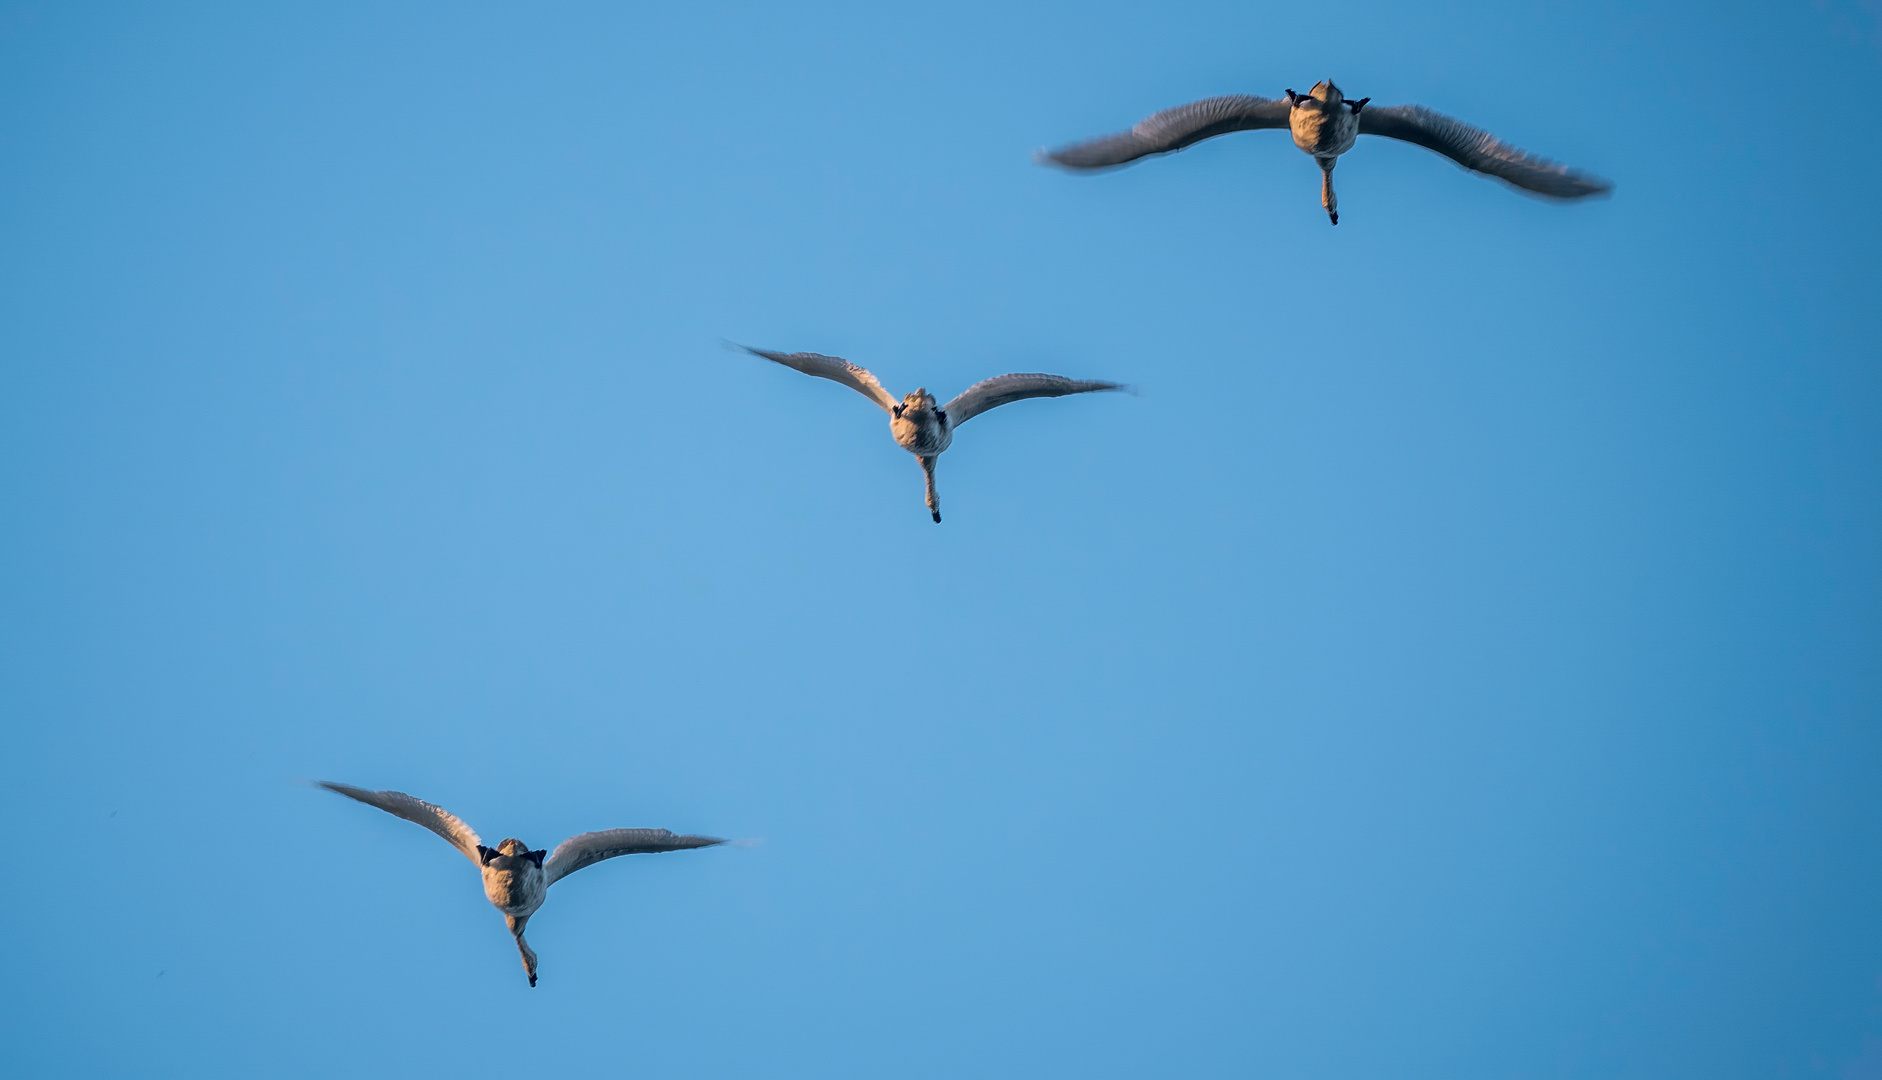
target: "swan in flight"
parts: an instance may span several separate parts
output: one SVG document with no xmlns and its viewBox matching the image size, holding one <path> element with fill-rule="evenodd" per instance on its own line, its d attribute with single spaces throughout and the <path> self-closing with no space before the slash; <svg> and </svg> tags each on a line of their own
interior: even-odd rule
<svg viewBox="0 0 1882 1080">
<path fill-rule="evenodd" d="M 1319 82 L 1304 96 L 1288 88 L 1284 100 L 1241 95 L 1212 98 L 1158 112 L 1127 131 L 1040 153 L 1035 160 L 1074 170 L 1098 170 L 1122 165 L 1143 157 L 1176 151 L 1211 137 L 1242 130 L 1289 129 L 1296 147 L 1315 158 L 1323 172 L 1322 203 L 1333 225 L 1338 223 L 1337 204 L 1330 177 L 1339 157 L 1352 148 L 1359 134 L 1378 135 L 1418 144 L 1452 159 L 1463 168 L 1491 176 L 1526 191 L 1566 200 L 1610 192 L 1612 183 L 1520 150 L 1479 129 L 1418 105 L 1368 107 L 1371 98 L 1348 100 L 1330 80 Z"/>
<path fill-rule="evenodd" d="M 843 359 L 814 353 L 781 353 L 740 346 L 735 347 L 806 374 L 832 380 L 858 391 L 889 414 L 892 435 L 899 446 L 917 457 L 925 474 L 926 503 L 936 524 L 941 521 L 934 476 L 936 458 L 951 445 L 954 430 L 973 417 L 1001 405 L 1024 399 L 1126 389 L 1122 384 L 1102 381 L 1083 381 L 1042 373 L 1009 373 L 978 382 L 941 407 L 925 388 L 919 388 L 897 403 L 870 372 Z"/>
<path fill-rule="evenodd" d="M 518 839 L 503 839 L 495 849 L 484 846 L 476 833 L 463 821 L 439 807 L 398 791 L 374 791 L 322 780 L 318 785 L 422 826 L 445 839 L 479 867 L 487 899 L 502 912 L 516 942 L 531 987 L 537 984 L 537 957 L 524 938 L 525 923 L 544 903 L 547 888 L 558 880 L 595 863 L 618 856 L 690 849 L 721 844 L 723 840 L 706 836 L 676 835 L 664 829 L 614 829 L 581 834 L 562 841 L 553 851 L 531 850 Z"/>
</svg>

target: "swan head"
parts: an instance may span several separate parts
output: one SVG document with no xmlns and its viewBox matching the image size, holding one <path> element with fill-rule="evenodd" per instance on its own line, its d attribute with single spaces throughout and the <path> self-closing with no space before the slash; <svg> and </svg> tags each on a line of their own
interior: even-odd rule
<svg viewBox="0 0 1882 1080">
<path fill-rule="evenodd" d="M 936 399 L 924 388 L 919 388 L 913 392 L 905 395 L 900 405 L 894 412 L 898 417 L 910 412 L 932 412 L 936 410 L 937 404 Z"/>
<path fill-rule="evenodd" d="M 532 863 L 539 868 L 548 852 L 544 850 L 530 850 L 522 841 L 512 838 L 505 838 L 495 849 L 478 846 L 479 860 L 486 869 L 509 871 L 520 869 L 522 862 Z"/>
</svg>

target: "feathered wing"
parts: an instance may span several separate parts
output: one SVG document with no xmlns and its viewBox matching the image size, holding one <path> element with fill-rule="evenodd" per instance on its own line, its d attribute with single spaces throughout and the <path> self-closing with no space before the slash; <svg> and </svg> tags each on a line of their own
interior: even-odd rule
<svg viewBox="0 0 1882 1080">
<path fill-rule="evenodd" d="M 1125 389 L 1122 384 L 1103 381 L 1079 381 L 1056 375 L 1037 373 L 1010 373 L 987 379 L 973 385 L 942 407 L 951 427 L 957 427 L 973 417 L 1001 405 L 1028 398 L 1055 397 L 1088 392 Z"/>
<path fill-rule="evenodd" d="M 1359 115 L 1359 133 L 1383 136 L 1417 144 L 1448 157 L 1465 168 L 1495 177 L 1522 189 L 1556 198 L 1571 199 L 1606 193 L 1612 189 L 1611 183 L 1507 144 L 1484 131 L 1420 105 L 1366 107 Z"/>
<path fill-rule="evenodd" d="M 881 408 L 891 413 L 896 402 L 870 372 L 841 358 L 808 352 L 788 354 L 755 349 L 740 345 L 745 351 L 807 374 L 831 380 L 850 387 L 869 398 Z"/>
<path fill-rule="evenodd" d="M 1237 131 L 1288 127 L 1291 107 L 1288 102 L 1245 95 L 1233 95 L 1202 100 L 1156 113 L 1125 132 L 1100 137 L 1039 154 L 1035 161 L 1080 170 L 1102 169 L 1122 165 L 1146 156 L 1172 152 L 1215 136 Z"/>
<path fill-rule="evenodd" d="M 481 866 L 478 850 L 480 838 L 470 827 L 458 818 L 439 807 L 401 792 L 388 790 L 374 791 L 334 782 L 318 781 L 320 786 L 422 826 L 448 841 L 468 858 Z"/>
<path fill-rule="evenodd" d="M 579 834 L 560 843 L 543 863 L 545 886 L 595 863 L 618 856 L 692 849 L 725 843 L 721 838 L 692 835 L 678 835 L 664 829 L 624 828 Z"/>
</svg>

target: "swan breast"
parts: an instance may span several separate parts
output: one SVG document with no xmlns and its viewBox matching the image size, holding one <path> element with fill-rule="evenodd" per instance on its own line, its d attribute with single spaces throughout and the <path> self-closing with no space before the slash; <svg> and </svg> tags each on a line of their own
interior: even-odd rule
<svg viewBox="0 0 1882 1080">
<path fill-rule="evenodd" d="M 546 895 L 546 882 L 541 869 L 526 862 L 520 869 L 501 869 L 487 866 L 483 873 L 485 893 L 490 902 L 505 914 L 520 918 L 534 913 L 542 904 Z"/>
<path fill-rule="evenodd" d="M 945 450 L 951 443 L 951 432 L 932 412 L 917 416 L 905 415 L 891 420 L 892 433 L 898 445 L 913 454 L 920 456 L 934 456 Z"/>
<path fill-rule="evenodd" d="M 1358 133 L 1358 117 L 1346 108 L 1337 105 L 1330 109 L 1311 107 L 1295 107 L 1290 114 L 1290 131 L 1297 147 L 1309 154 L 1319 157 L 1330 157 L 1342 154 L 1352 147 Z"/>
</svg>

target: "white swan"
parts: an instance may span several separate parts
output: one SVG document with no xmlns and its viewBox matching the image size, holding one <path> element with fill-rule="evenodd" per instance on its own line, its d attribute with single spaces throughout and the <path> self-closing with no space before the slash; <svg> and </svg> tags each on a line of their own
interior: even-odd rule
<svg viewBox="0 0 1882 1080">
<path fill-rule="evenodd" d="M 925 474 L 926 503 L 936 524 L 941 521 L 934 476 L 936 458 L 951 445 L 954 430 L 976 415 L 998 406 L 1023 399 L 1125 389 L 1122 384 L 1102 381 L 1079 381 L 1056 375 L 1036 373 L 1009 373 L 978 382 L 941 407 L 925 388 L 919 388 L 897 403 L 870 372 L 839 357 L 810 353 L 784 354 L 737 345 L 733 346 L 804 373 L 842 383 L 864 395 L 890 414 L 891 432 L 898 445 L 917 457 Z"/>
<path fill-rule="evenodd" d="M 600 861 L 622 855 L 665 852 L 711 846 L 725 842 L 718 838 L 675 834 L 663 829 L 615 829 L 581 834 L 562 841 L 552 852 L 528 849 L 519 839 L 505 839 L 494 849 L 483 846 L 477 834 L 461 820 L 441 808 L 399 791 L 373 791 L 328 781 L 317 782 L 322 787 L 423 826 L 449 842 L 479 867 L 486 896 L 503 914 L 518 947 L 531 987 L 537 984 L 537 957 L 524 940 L 524 924 L 544 904 L 547 888 L 561 878 Z"/>
<path fill-rule="evenodd" d="M 1094 170 L 1119 166 L 1143 157 L 1177 151 L 1204 139 L 1236 131 L 1288 128 L 1298 148 L 1315 157 L 1323 172 L 1323 205 L 1334 225 L 1338 223 L 1337 204 L 1330 177 L 1339 156 L 1350 150 L 1359 134 L 1371 134 L 1412 142 L 1446 156 L 1467 169 L 1488 175 L 1525 190 L 1562 200 L 1611 192 L 1611 183 L 1517 149 L 1476 128 L 1417 105 L 1368 107 L 1369 97 L 1350 102 L 1330 80 L 1318 82 L 1306 96 L 1287 89 L 1285 98 L 1277 100 L 1243 95 L 1212 98 L 1156 113 L 1130 130 L 1041 153 L 1035 160 L 1075 170 Z"/>
</svg>

